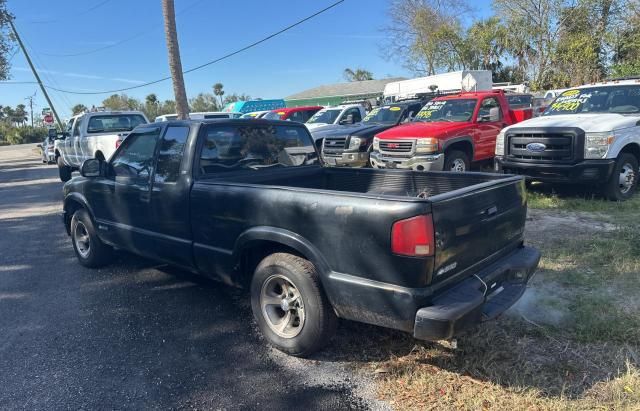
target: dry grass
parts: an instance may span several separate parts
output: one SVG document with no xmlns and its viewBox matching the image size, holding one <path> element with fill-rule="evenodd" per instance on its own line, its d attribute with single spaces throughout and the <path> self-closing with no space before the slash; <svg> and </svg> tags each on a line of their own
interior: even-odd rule
<svg viewBox="0 0 640 411">
<path fill-rule="evenodd" d="M 374 350 L 362 344 L 362 332 L 350 342 L 344 342 L 348 349 L 368 351 L 369 358 L 361 358 L 365 369 L 377 377 L 380 397 L 397 409 L 480 410 L 640 410 L 640 276 L 640 228 L 634 225 L 640 206 L 638 198 L 624 204 L 606 203 L 590 204 L 581 198 L 563 199 L 536 194 L 533 204 L 552 210 L 556 208 L 588 211 L 587 219 L 605 213 L 608 221 L 632 221 L 634 226 L 626 226 L 604 233 L 596 229 L 587 235 L 568 232 L 558 237 L 537 239 L 536 244 L 543 253 L 540 269 L 531 287 L 537 297 L 525 312 L 514 310 L 497 321 L 486 323 L 474 333 L 460 338 L 458 350 L 439 344 L 421 343 L 393 332 L 386 332 L 376 336 Z M 562 313 L 553 321 L 545 321 L 552 313 Z"/>
</svg>

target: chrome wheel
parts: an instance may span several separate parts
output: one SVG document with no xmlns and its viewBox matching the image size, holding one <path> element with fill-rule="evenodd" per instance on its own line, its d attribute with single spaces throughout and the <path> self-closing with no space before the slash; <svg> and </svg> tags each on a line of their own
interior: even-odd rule
<svg viewBox="0 0 640 411">
<path fill-rule="evenodd" d="M 76 220 L 75 225 L 73 239 L 77 250 L 81 257 L 87 258 L 90 252 L 91 248 L 90 239 L 88 231 L 86 227 L 82 221 Z"/>
<path fill-rule="evenodd" d="M 619 189 L 622 194 L 626 194 L 632 189 L 635 182 L 635 172 L 632 165 L 626 162 L 622 167 L 620 171 L 619 180 Z"/>
<path fill-rule="evenodd" d="M 295 337 L 302 331 L 305 319 L 304 304 L 298 288 L 288 279 L 281 275 L 272 275 L 265 280 L 262 286 L 260 296 L 260 305 L 262 314 L 267 324 L 271 330 L 279 336 L 285 338 L 291 338 Z"/>
<path fill-rule="evenodd" d="M 454 159 L 451 165 L 450 171 L 457 172 L 465 172 L 466 170 L 466 166 L 464 160 L 460 159 L 461 158 L 457 158 L 455 159 Z"/>
</svg>

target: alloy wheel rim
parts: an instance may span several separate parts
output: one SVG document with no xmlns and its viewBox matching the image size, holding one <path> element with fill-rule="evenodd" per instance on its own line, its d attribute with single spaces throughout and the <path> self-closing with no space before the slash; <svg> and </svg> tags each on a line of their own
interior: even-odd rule
<svg viewBox="0 0 640 411">
<path fill-rule="evenodd" d="M 304 304 L 300 292 L 293 282 L 282 275 L 278 274 L 271 276 L 264 281 L 261 289 L 260 298 L 260 304 L 262 315 L 270 329 L 279 336 L 285 338 L 292 338 L 297 336 L 302 330 L 305 320 Z"/>
<path fill-rule="evenodd" d="M 467 169 L 466 168 L 464 161 L 461 159 L 454 159 L 452 163 L 451 170 L 451 171 L 458 172 L 463 172 Z"/>
<path fill-rule="evenodd" d="M 635 172 L 631 164 L 625 163 L 622 167 L 620 172 L 619 181 L 619 189 L 622 194 L 627 194 L 632 188 L 634 184 L 635 180 Z"/>
<path fill-rule="evenodd" d="M 90 243 L 90 237 L 85 225 L 81 222 L 77 221 L 75 226 L 74 233 L 74 241 L 79 254 L 84 258 L 85 258 L 89 255 L 91 246 Z"/>
</svg>

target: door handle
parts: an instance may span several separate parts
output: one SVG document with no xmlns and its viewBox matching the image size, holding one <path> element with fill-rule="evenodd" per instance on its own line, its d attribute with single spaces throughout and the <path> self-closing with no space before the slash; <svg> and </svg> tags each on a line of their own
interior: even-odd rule
<svg viewBox="0 0 640 411">
<path fill-rule="evenodd" d="M 489 217 L 495 215 L 497 212 L 498 211 L 497 206 L 492 206 L 485 210 L 485 214 Z"/>
</svg>

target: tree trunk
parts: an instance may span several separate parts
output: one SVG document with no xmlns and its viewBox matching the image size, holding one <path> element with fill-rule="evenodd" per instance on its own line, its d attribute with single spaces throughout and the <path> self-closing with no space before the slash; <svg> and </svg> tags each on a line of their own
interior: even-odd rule
<svg viewBox="0 0 640 411">
<path fill-rule="evenodd" d="M 176 104 L 177 118 L 184 120 L 189 119 L 189 110 L 183 75 L 176 29 L 174 4 L 174 0 L 162 0 L 162 5 L 163 11 L 165 32 L 168 54 L 169 65 L 172 78 Z"/>
</svg>

